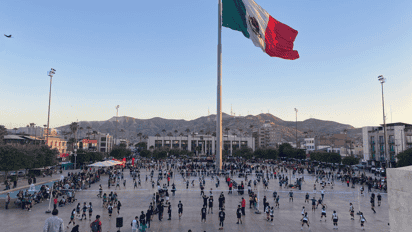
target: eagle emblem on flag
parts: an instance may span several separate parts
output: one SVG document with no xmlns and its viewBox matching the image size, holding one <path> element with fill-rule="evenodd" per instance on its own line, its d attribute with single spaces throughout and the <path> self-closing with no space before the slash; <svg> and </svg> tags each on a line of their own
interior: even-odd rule
<svg viewBox="0 0 412 232">
<path fill-rule="evenodd" d="M 261 34 L 260 33 L 259 24 L 255 17 L 250 17 L 250 15 L 248 19 L 250 27 L 255 34 L 260 38 L 262 38 Z"/>
</svg>

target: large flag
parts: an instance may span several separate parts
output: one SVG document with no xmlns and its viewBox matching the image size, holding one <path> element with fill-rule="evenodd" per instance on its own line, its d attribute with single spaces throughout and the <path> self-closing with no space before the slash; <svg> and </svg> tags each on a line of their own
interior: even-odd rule
<svg viewBox="0 0 412 232">
<path fill-rule="evenodd" d="M 227 27 L 242 32 L 245 37 L 251 39 L 255 46 L 259 47 L 271 57 L 278 57 L 291 60 L 299 58 L 299 55 L 297 51 L 293 49 L 293 43 L 298 33 L 296 30 L 276 20 L 252 0 L 222 0 L 222 26 Z"/>
</svg>

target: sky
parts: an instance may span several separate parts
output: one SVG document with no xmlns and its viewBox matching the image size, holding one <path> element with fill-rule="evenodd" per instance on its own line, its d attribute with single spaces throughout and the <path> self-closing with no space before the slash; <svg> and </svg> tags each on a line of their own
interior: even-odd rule
<svg viewBox="0 0 412 232">
<path fill-rule="evenodd" d="M 116 105 L 120 105 L 118 115 L 146 119 L 154 117 L 189 120 L 216 113 L 218 14 L 218 0 L 142 1 L 36 1 L 2 0 L 0 6 L 0 124 L 10 128 L 24 126 L 32 122 L 40 126 L 47 123 L 48 102 L 50 79 L 47 74 L 51 67 L 57 70 L 53 77 L 52 90 L 50 126 L 56 127 L 76 121 L 95 121 L 106 120 L 116 115 Z M 229 114 L 232 106 L 235 115 L 270 113 L 284 120 L 295 120 L 294 108 L 298 108 L 298 121 L 314 118 L 335 121 L 359 127 L 383 124 L 381 85 L 376 77 L 383 75 L 387 80 L 384 86 L 386 121 L 412 123 L 412 0 L 387 1 L 383 0 L 343 1 L 311 0 L 255 0 L 258 4 L 276 19 L 299 31 L 293 47 L 301 54 L 298 60 L 285 60 L 269 56 L 239 32 L 223 27 L 222 32 L 222 111 Z M 1 34 L 12 34 L 12 38 L 6 38 Z"/>
</svg>

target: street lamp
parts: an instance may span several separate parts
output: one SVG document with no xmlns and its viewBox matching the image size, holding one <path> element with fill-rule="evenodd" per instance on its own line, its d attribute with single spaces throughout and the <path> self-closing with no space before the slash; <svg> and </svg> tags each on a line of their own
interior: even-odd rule
<svg viewBox="0 0 412 232">
<path fill-rule="evenodd" d="M 296 113 L 296 147 L 298 150 L 298 146 L 297 133 L 297 113 L 298 111 L 295 107 L 294 109 Z"/>
<path fill-rule="evenodd" d="M 50 72 L 49 70 L 48 72 L 48 76 L 50 76 L 50 85 L 49 98 L 48 115 L 47 128 L 46 143 L 48 147 L 48 143 L 49 127 L 50 112 L 51 96 L 51 90 L 52 82 L 52 78 L 56 71 L 55 69 L 51 68 Z"/>
<path fill-rule="evenodd" d="M 382 99 L 383 113 L 384 133 L 384 155 L 386 162 L 386 168 L 388 168 L 388 161 L 387 152 L 386 129 L 386 121 L 385 116 L 384 103 L 384 99 L 383 84 L 384 84 L 386 80 L 387 79 L 382 76 L 384 75 L 380 75 L 379 77 L 378 75 L 378 79 L 381 84 L 382 90 Z"/>
</svg>

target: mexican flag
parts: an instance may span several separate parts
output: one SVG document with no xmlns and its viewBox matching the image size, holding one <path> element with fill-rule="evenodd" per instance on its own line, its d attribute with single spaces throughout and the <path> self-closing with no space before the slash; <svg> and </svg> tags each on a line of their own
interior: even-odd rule
<svg viewBox="0 0 412 232">
<path fill-rule="evenodd" d="M 285 59 L 293 60 L 299 58 L 299 55 L 297 51 L 293 49 L 293 43 L 298 33 L 296 30 L 276 20 L 252 0 L 222 0 L 222 26 L 227 27 L 242 32 L 245 37 L 251 39 L 255 46 L 259 47 L 271 57 L 279 57 Z"/>
</svg>

